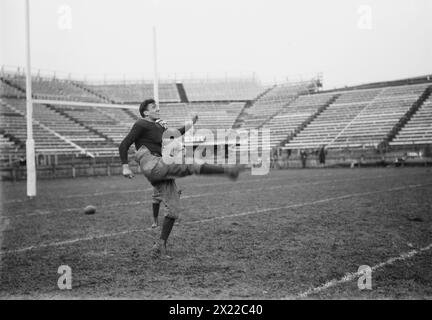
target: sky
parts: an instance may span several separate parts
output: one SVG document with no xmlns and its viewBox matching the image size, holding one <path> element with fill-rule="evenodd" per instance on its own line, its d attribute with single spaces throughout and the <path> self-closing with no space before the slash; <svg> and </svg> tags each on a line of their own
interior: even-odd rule
<svg viewBox="0 0 432 320">
<path fill-rule="evenodd" d="M 71 73 L 73 77 L 141 77 L 151 79 L 153 72 L 153 24 L 157 29 L 157 46 L 158 70 L 161 76 L 193 77 L 248 76 L 254 74 L 265 83 L 304 79 L 322 72 L 325 89 L 330 89 L 343 86 L 432 74 L 432 1 L 428 0 L 216 0 L 30 0 L 31 21 L 31 56 L 33 69 Z M 25 29 L 24 0 L 0 0 L 0 65 L 16 67 L 25 65 Z"/>
</svg>

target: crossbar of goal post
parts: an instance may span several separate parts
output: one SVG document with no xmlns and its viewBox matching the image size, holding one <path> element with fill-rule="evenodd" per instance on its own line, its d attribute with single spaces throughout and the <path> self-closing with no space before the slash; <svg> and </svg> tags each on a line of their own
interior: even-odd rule
<svg viewBox="0 0 432 320">
<path fill-rule="evenodd" d="M 117 108 L 128 109 L 132 109 L 135 111 L 139 110 L 138 109 L 138 104 L 134 105 L 128 104 L 118 104 L 100 103 L 96 102 L 76 101 L 61 100 L 49 99 L 33 99 L 33 104 L 44 104 L 57 105 L 78 106 L 98 107 Z"/>
</svg>

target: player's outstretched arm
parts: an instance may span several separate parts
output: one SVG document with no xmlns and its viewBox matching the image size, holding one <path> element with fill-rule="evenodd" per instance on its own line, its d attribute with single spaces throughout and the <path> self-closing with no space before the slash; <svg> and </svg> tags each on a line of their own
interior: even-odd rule
<svg viewBox="0 0 432 320">
<path fill-rule="evenodd" d="M 180 128 L 179 132 L 180 131 L 182 135 L 190 129 L 191 129 L 194 124 L 198 121 L 198 115 L 194 115 L 191 120 L 187 122 L 185 126 L 181 128 Z"/>
<path fill-rule="evenodd" d="M 179 133 L 181 135 L 183 135 L 196 123 L 198 119 L 198 115 L 195 115 L 192 119 L 187 122 L 186 122 L 185 126 L 181 127 L 177 129 L 168 128 L 165 132 L 164 134 L 165 138 L 169 138 L 172 137 L 176 138 L 179 137 Z"/>
</svg>

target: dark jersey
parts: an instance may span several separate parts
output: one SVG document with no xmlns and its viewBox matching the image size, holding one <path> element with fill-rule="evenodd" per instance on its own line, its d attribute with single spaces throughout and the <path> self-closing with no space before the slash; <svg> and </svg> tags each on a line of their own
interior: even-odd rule
<svg viewBox="0 0 432 320">
<path fill-rule="evenodd" d="M 163 134 L 166 128 L 158 123 L 145 120 L 146 119 L 140 119 L 136 121 L 128 135 L 124 139 L 121 143 L 119 147 L 119 151 L 120 157 L 122 164 L 128 164 L 128 151 L 130 146 L 134 143 L 137 150 L 144 145 L 155 155 L 161 156 L 162 152 L 162 140 Z M 185 127 L 181 127 L 183 128 L 178 129 L 182 135 L 185 133 Z"/>
</svg>

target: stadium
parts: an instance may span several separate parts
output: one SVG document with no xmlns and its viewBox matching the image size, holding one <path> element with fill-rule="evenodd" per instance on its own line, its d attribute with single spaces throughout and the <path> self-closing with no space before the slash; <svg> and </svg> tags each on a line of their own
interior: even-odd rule
<svg viewBox="0 0 432 320">
<path fill-rule="evenodd" d="M 255 73 L 215 76 L 183 75 L 164 77 L 157 72 L 156 51 L 154 46 L 154 76 L 138 78 L 131 76 L 95 78 L 48 70 L 3 64 L 0 71 L 1 192 L 0 239 L 0 297 L 8 299 L 68 299 L 109 298 L 169 299 L 430 299 L 432 295 L 432 201 L 430 196 L 432 185 L 432 68 L 430 58 L 419 63 L 423 71 L 399 77 L 382 73 L 379 79 L 372 76 L 373 70 L 367 70 L 364 77 L 380 81 L 354 80 L 347 85 L 326 86 L 326 72 L 265 82 Z M 246 172 L 235 182 L 221 178 L 192 176 L 176 181 L 182 191 L 180 198 L 186 209 L 171 235 L 172 260 L 156 262 L 149 258 L 148 252 L 161 230 L 151 228 L 152 185 L 142 175 L 135 148 L 129 148 L 129 165 L 137 176 L 132 181 L 123 177 L 119 145 L 140 117 L 138 106 L 145 100 L 154 96 L 160 108 L 160 116 L 170 127 L 179 128 L 196 114 L 199 118 L 191 131 L 197 134 L 179 139 L 193 150 L 205 148 L 215 162 L 219 151 L 234 155 L 234 164 L 239 164 L 242 152 L 247 154 Z M 258 140 L 227 139 L 222 142 L 210 140 L 199 132 L 217 133 L 219 129 L 225 132 L 257 132 Z M 72 269 L 72 286 L 65 290 L 60 287 L 61 265 Z M 29 165 L 33 160 L 38 193 L 29 197 Z M 30 160 L 26 145 L 30 120 L 34 142 L 34 159 Z M 83 211 L 88 204 L 96 207 L 96 214 L 86 215 Z M 265 161 L 268 166 L 266 174 L 253 174 Z M 259 143 L 265 132 L 270 135 L 266 144 Z M 362 286 L 362 279 L 369 276 L 371 280 Z"/>
<path fill-rule="evenodd" d="M 270 144 L 273 168 L 289 168 L 301 166 L 299 151 L 304 149 L 310 153 L 306 166 L 319 167 L 316 154 L 318 149 L 324 145 L 327 150 L 327 166 L 349 166 L 430 165 L 432 136 L 430 125 L 432 109 L 432 75 L 415 78 L 377 83 L 328 91 L 320 91 L 320 77 L 302 82 L 286 83 L 265 87 L 253 79 L 210 79 L 160 83 L 161 117 L 174 127 L 178 127 L 193 114 L 198 113 L 201 119 L 196 129 L 254 129 L 269 128 L 271 137 Z M 37 174 L 41 177 L 71 177 L 120 174 L 121 163 L 118 158 L 118 146 L 133 124 L 141 116 L 132 108 L 121 108 L 118 104 L 137 105 L 152 94 L 153 83 L 91 84 L 75 80 L 35 77 L 32 83 L 34 97 L 40 99 L 51 99 L 54 103 L 39 104 L 35 106 L 33 123 L 36 139 Z M 7 180 L 25 179 L 25 170 L 19 162 L 25 155 L 26 123 L 25 76 L 19 72 L 11 73 L 3 70 L 1 77 L 2 131 L 2 177 Z M 201 142 L 198 135 L 193 143 L 197 145 Z M 229 145 L 227 140 L 227 148 L 237 147 L 235 143 Z M 64 105 L 55 105 L 55 98 Z M 91 106 L 85 103 L 95 103 L 102 106 Z M 115 107 L 103 106 L 112 103 Z"/>
</svg>

